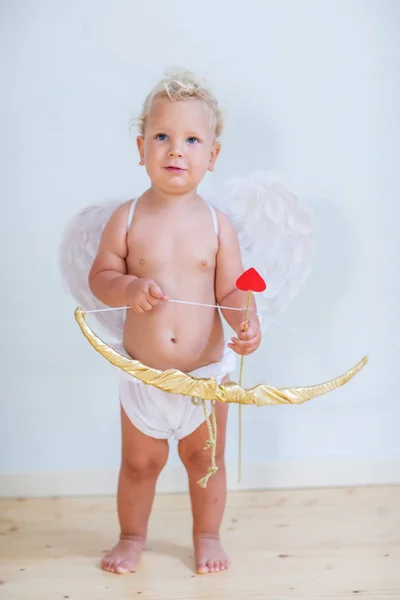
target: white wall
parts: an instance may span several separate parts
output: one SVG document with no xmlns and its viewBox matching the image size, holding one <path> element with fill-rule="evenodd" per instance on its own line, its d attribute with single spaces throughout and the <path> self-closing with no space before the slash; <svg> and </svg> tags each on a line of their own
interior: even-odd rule
<svg viewBox="0 0 400 600">
<path fill-rule="evenodd" d="M 127 121 L 138 113 L 146 93 L 168 66 L 183 65 L 207 76 L 226 110 L 227 126 L 215 181 L 254 170 L 278 168 L 314 208 L 319 228 L 319 248 L 313 276 L 281 321 L 307 333 L 306 337 L 274 324 L 259 351 L 245 361 L 245 386 L 264 381 L 276 386 L 315 384 L 340 374 L 368 353 L 371 362 L 349 386 L 300 407 L 244 408 L 244 478 L 242 487 L 400 482 L 400 444 L 396 426 L 400 417 L 397 379 L 398 335 L 398 255 L 399 187 L 394 168 L 399 165 L 399 46 L 395 36 L 400 12 L 397 1 L 304 1 L 191 2 L 177 1 L 16 1 L 2 2 L 0 24 L 2 66 L 1 121 L 1 325 L 0 486 L 2 495 L 113 492 L 119 461 L 119 411 L 116 380 L 81 335 L 73 319 L 74 301 L 63 293 L 57 266 L 58 243 L 68 217 L 89 203 L 117 197 L 125 200 L 142 191 L 148 180 L 139 166 L 134 140 L 128 133 Z M 159 489 L 185 489 L 186 481 L 174 450 Z M 231 411 L 227 454 L 231 487 L 236 487 L 236 410 Z"/>
</svg>

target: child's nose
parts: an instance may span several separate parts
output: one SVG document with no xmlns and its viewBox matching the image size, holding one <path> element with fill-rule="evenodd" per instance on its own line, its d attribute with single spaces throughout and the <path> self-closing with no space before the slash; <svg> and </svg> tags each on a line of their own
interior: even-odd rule
<svg viewBox="0 0 400 600">
<path fill-rule="evenodd" d="M 169 156 L 177 158 L 176 157 L 180 158 L 183 157 L 183 151 L 181 145 L 177 143 L 176 143 L 172 145 L 169 151 Z"/>
<path fill-rule="evenodd" d="M 174 150 L 176 149 L 172 150 L 169 153 L 170 156 L 176 158 L 182 158 L 183 156 L 183 152 L 179 150 Z"/>
</svg>

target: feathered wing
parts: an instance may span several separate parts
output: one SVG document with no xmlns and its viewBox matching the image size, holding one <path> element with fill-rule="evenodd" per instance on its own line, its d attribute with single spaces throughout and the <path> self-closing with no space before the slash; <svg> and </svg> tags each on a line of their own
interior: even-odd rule
<svg viewBox="0 0 400 600">
<path fill-rule="evenodd" d="M 230 219 L 237 230 L 245 268 L 255 267 L 267 283 L 266 292 L 256 294 L 257 307 L 261 317 L 263 331 L 273 318 L 283 312 L 296 295 L 311 272 L 316 246 L 316 228 L 313 213 L 278 177 L 267 172 L 258 172 L 243 178 L 233 178 L 224 183 L 207 198 L 210 204 L 224 212 Z"/>
<path fill-rule="evenodd" d="M 89 288 L 88 277 L 93 262 L 97 253 L 102 233 L 112 214 L 122 202 L 113 201 L 98 205 L 90 206 L 77 213 L 69 222 L 64 231 L 59 251 L 59 265 L 63 282 L 67 290 L 85 311 L 108 308 L 94 296 Z M 92 317 L 118 341 L 122 340 L 126 310 L 112 310 L 104 312 L 94 313 Z"/>
<path fill-rule="evenodd" d="M 245 268 L 255 267 L 267 283 L 266 292 L 256 294 L 258 310 L 261 315 L 263 330 L 274 317 L 283 312 L 298 292 L 310 273 L 315 253 L 316 241 L 316 229 L 312 211 L 275 175 L 265 172 L 258 172 L 243 178 L 231 178 L 214 191 L 207 199 L 212 205 L 226 213 L 237 230 Z M 92 293 L 88 284 L 88 275 L 96 255 L 103 230 L 110 217 L 121 202 L 114 201 L 85 208 L 72 218 L 65 228 L 59 254 L 59 264 L 64 284 L 68 291 L 85 311 L 106 308 Z M 125 313 L 124 309 L 93 313 L 94 318 L 118 341 L 122 340 Z"/>
</svg>

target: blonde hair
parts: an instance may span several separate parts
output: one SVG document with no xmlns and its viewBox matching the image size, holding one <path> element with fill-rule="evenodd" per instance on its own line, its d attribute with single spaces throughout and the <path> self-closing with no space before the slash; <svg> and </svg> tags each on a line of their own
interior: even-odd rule
<svg viewBox="0 0 400 600">
<path fill-rule="evenodd" d="M 167 97 L 172 101 L 178 101 L 196 99 L 204 100 L 212 111 L 216 138 L 220 137 L 223 128 L 222 115 L 217 100 L 206 84 L 204 80 L 198 77 L 188 70 L 170 70 L 165 73 L 165 77 L 160 81 L 156 85 L 151 91 L 146 98 L 140 116 L 135 121 L 139 129 L 140 134 L 144 135 L 146 120 L 150 112 L 153 101 L 159 97 Z"/>
</svg>

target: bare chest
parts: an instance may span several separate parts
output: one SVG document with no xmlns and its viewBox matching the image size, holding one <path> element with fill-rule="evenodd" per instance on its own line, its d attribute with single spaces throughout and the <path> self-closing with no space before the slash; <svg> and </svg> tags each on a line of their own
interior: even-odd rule
<svg viewBox="0 0 400 600">
<path fill-rule="evenodd" d="M 128 268 L 130 272 L 142 277 L 152 277 L 154 273 L 167 271 L 184 274 L 191 273 L 214 273 L 218 248 L 218 241 L 215 233 L 208 223 L 200 221 L 188 224 L 170 219 L 158 219 L 156 223 L 152 220 L 143 219 L 140 224 L 131 227 L 128 237 L 128 246 L 129 250 L 127 260 Z"/>
</svg>

